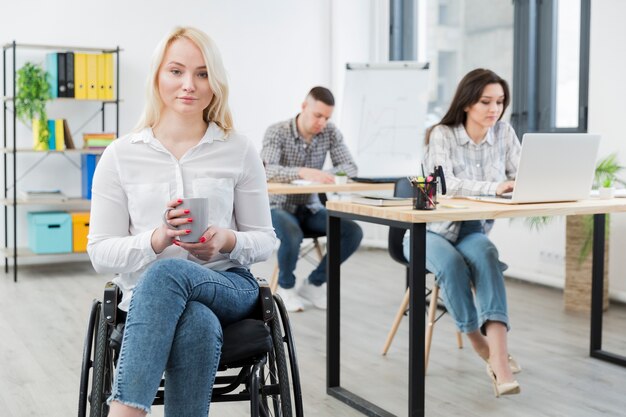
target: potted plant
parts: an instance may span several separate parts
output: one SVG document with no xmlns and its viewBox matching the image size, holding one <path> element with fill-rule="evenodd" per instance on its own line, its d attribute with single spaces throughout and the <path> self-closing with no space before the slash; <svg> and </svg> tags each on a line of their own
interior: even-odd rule
<svg viewBox="0 0 626 417">
<path fill-rule="evenodd" d="M 48 73 L 39 65 L 28 62 L 17 71 L 16 78 L 17 93 L 15 99 L 15 110 L 17 118 L 26 124 L 32 123 L 34 142 L 34 148 L 37 150 L 48 150 L 48 137 L 46 103 L 51 98 L 50 87 L 48 80 Z"/>
<path fill-rule="evenodd" d="M 613 198 L 614 190 L 613 186 L 616 181 L 624 185 L 624 182 L 618 178 L 616 174 L 624 168 L 617 161 L 617 157 L 616 153 L 613 153 L 608 156 L 599 162 L 596 168 L 594 181 L 598 187 L 598 193 L 600 198 Z"/>
<path fill-rule="evenodd" d="M 346 172 L 340 170 L 335 173 L 335 183 L 338 184 L 346 184 L 348 180 L 348 177 Z"/>
</svg>

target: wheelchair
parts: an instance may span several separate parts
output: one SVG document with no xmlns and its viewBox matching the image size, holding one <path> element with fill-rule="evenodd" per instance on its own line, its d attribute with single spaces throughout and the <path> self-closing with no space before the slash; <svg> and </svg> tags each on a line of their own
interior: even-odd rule
<svg viewBox="0 0 626 417">
<path fill-rule="evenodd" d="M 223 329 L 223 342 L 222 351 L 212 395 L 211 403 L 231 401 L 249 401 L 251 417 L 303 417 L 301 386 L 295 348 L 288 315 L 280 296 L 272 294 L 267 282 L 257 278 L 260 287 L 258 308 L 254 316 L 232 324 Z M 93 300 L 84 342 L 79 393 L 78 417 L 106 417 L 108 413 L 107 398 L 111 395 L 115 370 L 120 351 L 126 313 L 117 307 L 122 293 L 114 283 L 108 282 L 105 287 L 103 301 Z M 163 378 L 152 405 L 164 405 L 165 381 Z"/>
</svg>

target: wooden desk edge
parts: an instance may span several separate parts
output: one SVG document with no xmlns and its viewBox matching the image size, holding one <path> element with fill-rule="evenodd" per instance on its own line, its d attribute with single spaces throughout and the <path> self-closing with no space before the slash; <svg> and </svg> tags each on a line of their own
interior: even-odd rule
<svg viewBox="0 0 626 417">
<path fill-rule="evenodd" d="M 411 223 L 418 223 L 448 221 L 457 221 L 481 219 L 491 219 L 521 217 L 582 215 L 591 214 L 626 212 L 626 199 L 615 198 L 606 200 L 596 199 L 583 200 L 574 202 L 523 204 L 502 204 L 481 202 L 464 199 L 444 199 L 440 201 L 440 206 L 437 210 L 427 211 L 415 210 L 408 206 L 388 207 L 380 207 L 364 205 L 345 201 L 328 201 L 326 205 L 327 210 Z M 456 208 L 444 207 L 453 204 Z"/>
</svg>

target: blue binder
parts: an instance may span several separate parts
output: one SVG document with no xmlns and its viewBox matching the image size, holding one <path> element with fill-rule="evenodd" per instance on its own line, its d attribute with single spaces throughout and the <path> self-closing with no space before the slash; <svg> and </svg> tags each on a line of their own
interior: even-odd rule
<svg viewBox="0 0 626 417">
<path fill-rule="evenodd" d="M 49 150 L 56 150 L 56 137 L 55 120 L 47 120 L 47 126 L 49 137 L 48 135 L 48 140 Z"/>
<path fill-rule="evenodd" d="M 89 154 L 81 154 L 81 175 L 82 179 L 81 183 L 82 187 L 81 186 L 82 190 L 81 194 L 83 199 L 91 199 L 92 191 L 93 177 L 99 157 L 99 155 Z"/>
<path fill-rule="evenodd" d="M 46 56 L 46 70 L 49 75 L 49 82 L 50 88 L 51 98 L 58 98 L 58 58 L 57 53 L 47 53 Z"/>
</svg>

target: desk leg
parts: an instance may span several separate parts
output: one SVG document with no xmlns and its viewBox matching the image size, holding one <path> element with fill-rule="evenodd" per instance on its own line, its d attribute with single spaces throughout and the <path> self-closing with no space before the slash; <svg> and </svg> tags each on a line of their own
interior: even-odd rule
<svg viewBox="0 0 626 417">
<path fill-rule="evenodd" d="M 409 271 L 410 300 L 409 309 L 409 417 L 425 416 L 425 359 L 424 355 L 425 327 L 424 313 L 425 309 L 425 298 L 424 294 L 425 288 L 426 260 L 426 224 L 422 223 L 411 224 L 410 255 L 411 261 Z"/>
<path fill-rule="evenodd" d="M 601 349 L 602 341 L 603 298 L 604 274 L 604 254 L 605 232 L 605 214 L 594 215 L 593 253 L 592 264 L 591 325 L 591 330 L 590 339 L 591 343 L 590 347 L 592 356 L 594 351 Z"/>
<path fill-rule="evenodd" d="M 340 386 L 340 231 L 340 218 L 329 215 L 327 221 L 327 327 L 327 390 Z"/>
<path fill-rule="evenodd" d="M 602 350 L 603 304 L 604 268 L 604 251 L 606 214 L 594 214 L 594 221 L 593 249 L 592 272 L 592 290 L 590 344 L 590 356 L 609 362 L 626 367 L 626 356 L 619 355 Z"/>
</svg>

